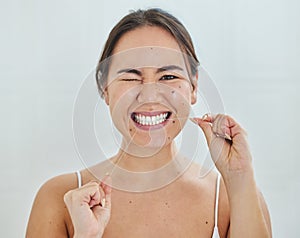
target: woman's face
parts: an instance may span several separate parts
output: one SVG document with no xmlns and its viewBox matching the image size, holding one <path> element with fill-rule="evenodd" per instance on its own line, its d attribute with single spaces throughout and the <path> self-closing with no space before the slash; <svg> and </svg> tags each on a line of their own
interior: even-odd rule
<svg viewBox="0 0 300 238">
<path fill-rule="evenodd" d="M 109 106 L 112 119 L 116 127 L 123 134 L 123 143 L 128 150 L 133 149 L 133 150 L 151 148 L 159 149 L 166 145 L 173 140 L 182 129 L 189 115 L 191 104 L 195 103 L 196 99 L 196 87 L 192 87 L 187 71 L 185 61 L 182 56 L 179 45 L 170 33 L 159 27 L 145 26 L 126 33 L 121 37 L 114 49 L 110 69 L 108 75 L 108 84 L 105 91 L 105 101 Z"/>
</svg>

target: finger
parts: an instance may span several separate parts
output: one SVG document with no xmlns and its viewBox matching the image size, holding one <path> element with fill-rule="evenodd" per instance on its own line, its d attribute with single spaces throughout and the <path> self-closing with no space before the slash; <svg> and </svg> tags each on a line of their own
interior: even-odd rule
<svg viewBox="0 0 300 238">
<path fill-rule="evenodd" d="M 99 187 L 99 182 L 97 181 L 92 181 L 90 182 L 84 186 L 83 185 L 80 189 L 79 187 L 79 191 L 80 191 L 84 192 L 82 193 L 89 192 L 89 201 L 88 203 L 90 208 L 91 208 L 96 205 L 100 203 L 101 199 L 104 195 L 104 193 Z"/>
<path fill-rule="evenodd" d="M 98 190 L 99 182 L 97 181 L 90 181 L 90 182 L 79 188 L 74 191 L 74 200 L 81 202 L 80 199 L 83 202 L 87 203 L 89 207 L 93 207 L 100 199 L 101 196 L 100 195 L 99 188 Z"/>
<path fill-rule="evenodd" d="M 111 178 L 109 175 L 105 176 L 103 180 L 100 184 L 100 185 L 103 190 L 105 194 L 105 198 L 103 198 L 101 205 L 93 207 L 93 211 L 99 222 L 103 222 L 104 226 L 106 226 L 107 225 L 110 218 L 111 210 L 111 197 L 112 189 L 110 185 L 111 185 Z"/>
<path fill-rule="evenodd" d="M 240 134 L 240 135 L 247 136 L 247 134 L 245 130 L 231 117 L 229 116 L 227 116 L 227 118 L 229 125 L 231 133 L 231 136 L 234 137 L 235 137 Z"/>
<path fill-rule="evenodd" d="M 103 190 L 100 186 L 101 185 L 98 185 L 98 189 L 97 193 L 94 194 L 96 195 L 91 197 L 91 202 L 90 200 L 89 206 L 92 207 L 99 205 L 101 205 L 103 200 L 104 198 L 105 200 L 105 194 Z"/>
<path fill-rule="evenodd" d="M 93 206 L 92 210 L 98 222 L 101 226 L 102 227 L 106 227 L 110 219 L 111 211 L 112 210 L 108 208 L 102 207 L 99 205 L 94 207 Z"/>
<path fill-rule="evenodd" d="M 104 206 L 102 207 L 109 208 L 110 210 L 111 206 L 111 196 L 112 190 L 111 186 L 112 182 L 111 176 L 108 175 L 107 174 L 101 183 L 101 186 L 105 194 L 105 201 L 103 201 L 102 205 Z"/>
<path fill-rule="evenodd" d="M 95 182 L 91 182 L 85 185 L 80 188 L 73 190 L 71 190 L 65 194 L 64 199 L 66 204 L 70 206 L 70 205 L 75 204 L 81 204 L 79 205 L 85 204 L 88 206 L 90 206 L 91 201 L 96 201 L 94 202 L 100 201 L 99 184 L 100 183 Z"/>
<path fill-rule="evenodd" d="M 225 136 L 226 137 L 231 136 L 229 137 L 233 139 L 238 136 L 243 136 L 243 137 L 247 135 L 246 131 L 231 117 L 227 115 L 220 114 L 218 116 L 217 114 L 215 121 L 217 123 L 213 126 L 213 130 L 216 130 L 216 133 L 218 133 Z"/>
<path fill-rule="evenodd" d="M 211 145 L 212 141 L 219 138 L 224 139 L 229 143 L 232 144 L 232 141 L 230 128 L 229 124 L 230 124 L 226 119 L 226 115 L 221 114 L 215 115 L 209 114 L 209 113 L 204 115 L 201 119 L 199 118 L 190 118 L 192 122 L 200 126 L 204 133 L 207 141 L 208 145 Z"/>
<path fill-rule="evenodd" d="M 202 116 L 202 120 L 208 122 L 213 123 L 214 121 L 215 116 L 214 115 L 210 113 L 206 113 L 206 114 Z"/>
<path fill-rule="evenodd" d="M 232 136 L 231 134 L 229 117 L 223 114 L 219 114 L 215 116 L 214 121 L 212 125 L 212 129 L 214 134 L 218 137 L 220 137 L 224 139 L 230 140 L 230 141 L 232 140 Z"/>
<path fill-rule="evenodd" d="M 198 125 L 202 130 L 204 134 L 208 145 L 210 145 L 214 137 L 215 137 L 212 130 L 212 125 L 211 120 L 212 122 L 212 117 L 210 116 L 205 116 L 207 117 L 203 117 L 203 119 L 199 118 L 191 118 L 191 121 Z"/>
</svg>

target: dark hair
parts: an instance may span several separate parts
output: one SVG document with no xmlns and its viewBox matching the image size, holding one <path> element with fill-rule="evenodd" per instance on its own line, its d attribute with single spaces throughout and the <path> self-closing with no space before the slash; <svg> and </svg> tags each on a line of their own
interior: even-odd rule
<svg viewBox="0 0 300 238">
<path fill-rule="evenodd" d="M 172 34 L 172 35 L 176 40 L 180 47 L 183 52 L 190 56 L 189 59 L 189 63 L 191 68 L 191 72 L 193 76 L 197 73 L 197 66 L 200 65 L 196 55 L 191 37 L 186 29 L 183 25 L 179 20 L 169 13 L 161 9 L 157 8 L 152 8 L 147 10 L 141 10 L 133 11 L 121 19 L 115 26 L 111 31 L 103 49 L 99 62 L 96 69 L 96 78 L 98 89 L 102 97 L 104 90 L 104 86 L 107 80 L 107 73 L 108 67 L 107 63 L 103 63 L 105 59 L 109 58 L 112 54 L 114 48 L 118 41 L 125 33 L 140 27 L 147 26 L 157 26 L 162 28 Z"/>
</svg>

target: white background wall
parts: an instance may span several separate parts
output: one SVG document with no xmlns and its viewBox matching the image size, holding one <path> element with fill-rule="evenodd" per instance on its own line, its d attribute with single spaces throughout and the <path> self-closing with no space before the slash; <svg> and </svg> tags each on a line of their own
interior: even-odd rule
<svg viewBox="0 0 300 238">
<path fill-rule="evenodd" d="M 74 149 L 71 125 L 73 102 L 81 82 L 95 65 L 109 31 L 116 22 L 131 9 L 157 6 L 168 10 L 183 21 L 193 37 L 199 57 L 212 75 L 223 98 L 227 113 L 235 117 L 247 130 L 254 160 L 257 182 L 264 194 L 272 217 L 274 237 L 300 238 L 298 223 L 299 208 L 298 201 L 300 194 L 299 152 L 300 116 L 299 110 L 300 94 L 300 72 L 299 68 L 300 56 L 300 27 L 299 2 L 295 0 L 253 0 L 167 1 L 114 1 L 91 0 L 87 1 L 55 0 L 48 1 L 20 0 L 1 1 L 0 24 L 1 33 L 0 42 L 0 149 L 1 208 L 0 217 L 0 237 L 24 237 L 28 217 L 35 194 L 42 183 L 51 177 L 62 173 L 74 171 L 83 167 Z"/>
</svg>

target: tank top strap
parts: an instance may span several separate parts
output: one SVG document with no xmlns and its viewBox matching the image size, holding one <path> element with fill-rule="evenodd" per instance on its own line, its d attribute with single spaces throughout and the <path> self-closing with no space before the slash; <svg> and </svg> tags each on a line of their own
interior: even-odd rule
<svg viewBox="0 0 300 238">
<path fill-rule="evenodd" d="M 82 180 L 80 171 L 76 171 L 77 179 L 78 187 L 79 189 L 82 185 Z"/>
<path fill-rule="evenodd" d="M 221 175 L 222 174 L 218 173 L 216 184 L 216 191 L 215 202 L 215 206 L 214 223 L 214 229 L 212 238 L 219 238 L 220 236 L 219 237 L 218 226 L 218 209 L 219 197 L 220 183 Z"/>
</svg>

